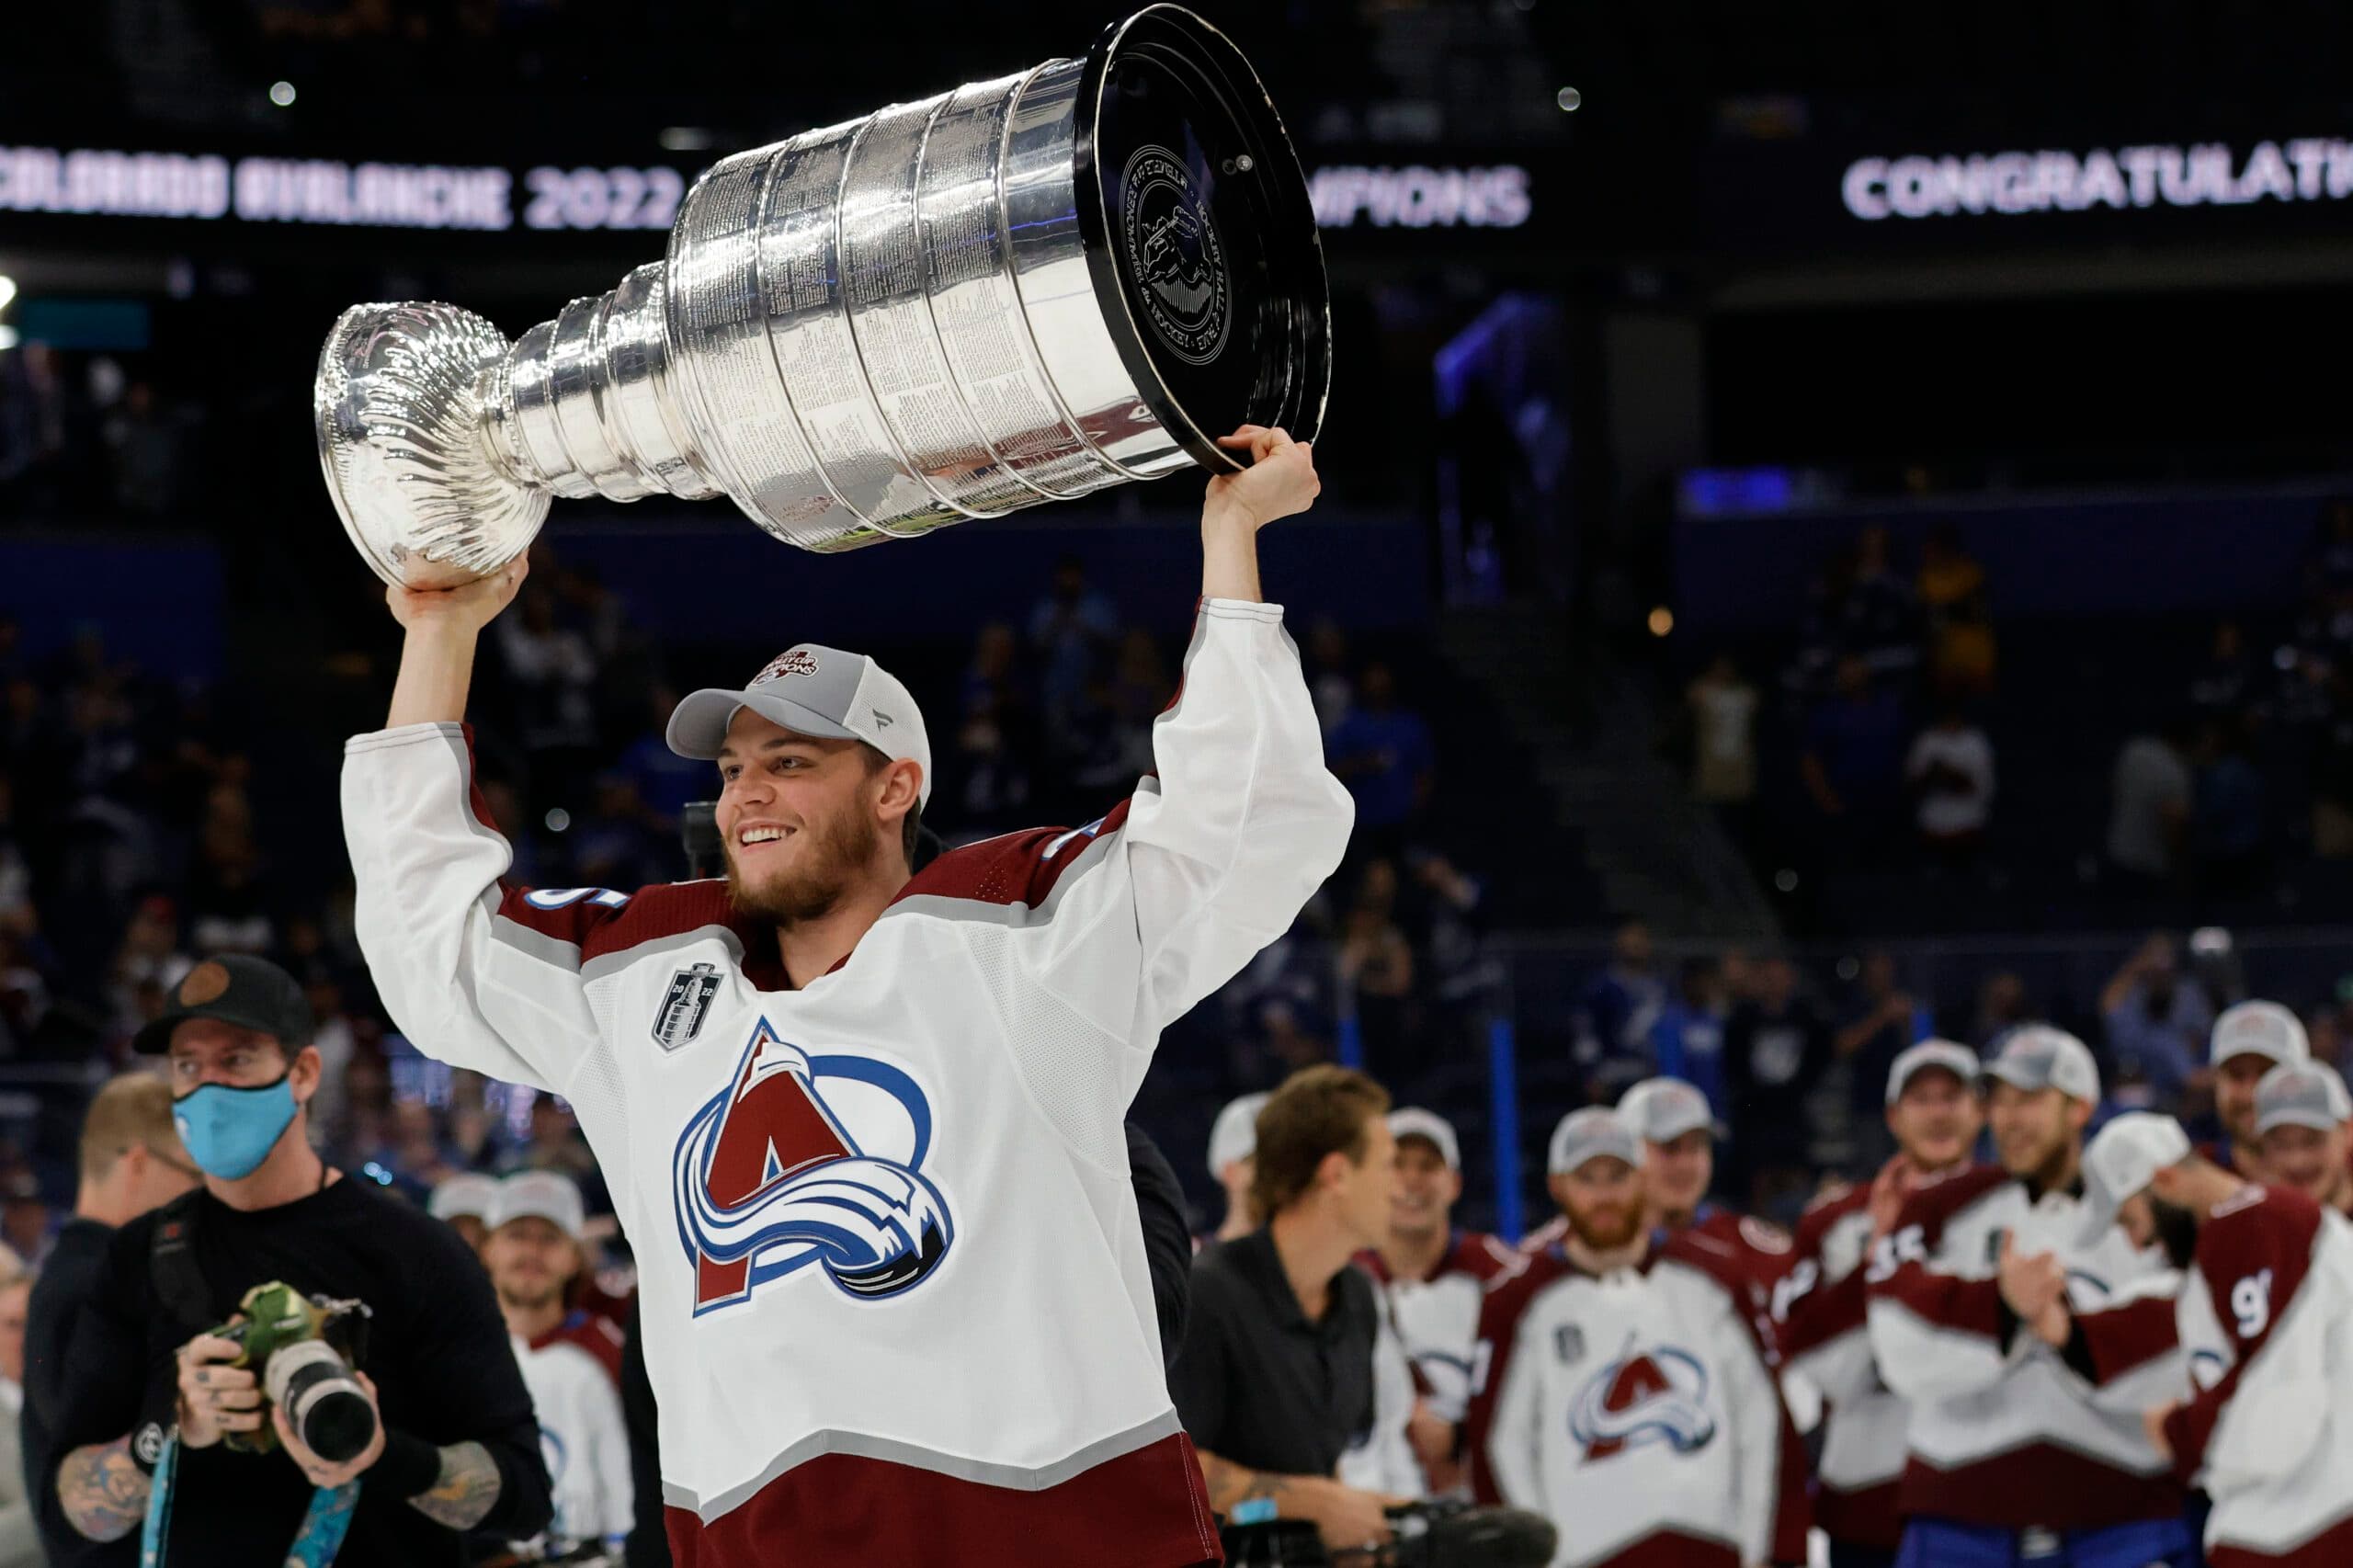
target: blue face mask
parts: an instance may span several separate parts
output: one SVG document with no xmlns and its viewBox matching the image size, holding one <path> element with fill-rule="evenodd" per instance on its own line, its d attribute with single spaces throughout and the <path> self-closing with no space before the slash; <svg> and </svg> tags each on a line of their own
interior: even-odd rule
<svg viewBox="0 0 2353 1568">
<path fill-rule="evenodd" d="M 261 1165 L 294 1117 L 297 1108 L 288 1075 L 271 1084 L 249 1088 L 207 1083 L 174 1103 L 174 1122 L 181 1140 L 197 1165 L 214 1177 L 233 1181 L 247 1176 Z"/>
</svg>

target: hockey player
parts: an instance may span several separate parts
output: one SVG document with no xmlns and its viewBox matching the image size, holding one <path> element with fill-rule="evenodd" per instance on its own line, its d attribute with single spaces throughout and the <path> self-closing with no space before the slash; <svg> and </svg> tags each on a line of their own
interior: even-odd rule
<svg viewBox="0 0 2353 1568">
<path fill-rule="evenodd" d="M 1880 1374 L 1867 1331 L 1866 1267 L 1873 1243 L 1891 1232 L 1914 1189 L 1965 1169 L 1983 1123 L 1976 1054 L 1951 1041 L 1932 1039 L 1908 1048 L 1893 1061 L 1885 1091 L 1886 1122 L 1899 1151 L 1870 1186 L 1856 1187 L 1811 1206 L 1798 1226 L 1791 1270 L 1775 1298 L 1786 1375 L 1806 1381 L 1826 1403 L 1815 1506 L 1816 1520 L 1829 1541 L 1832 1568 L 1885 1568 L 1893 1562 L 1902 1530 L 1897 1494 L 1905 1458 L 1906 1407 Z"/>
<path fill-rule="evenodd" d="M 2336 1568 L 2353 1560 L 2353 1423 L 2341 1394 L 2353 1358 L 2353 1227 L 2295 1190 L 2256 1185 L 2193 1153 L 2187 1136 L 2171 1118 L 2134 1113 L 2111 1120 L 2086 1152 L 2086 1233 L 2115 1224 L 2139 1246 L 2162 1248 L 2188 1275 L 2178 1301 L 2177 1326 L 2193 1377 L 2186 1397 L 2154 1403 L 2143 1414 L 2145 1431 L 2184 1484 L 2198 1481 L 2212 1501 L 2204 1539 L 2211 1568 Z M 2088 1317 L 2073 1337 L 2097 1371 L 2132 1359 L 2139 1346 L 2111 1343 Z"/>
<path fill-rule="evenodd" d="M 2256 1092 L 2256 1129 L 2268 1169 L 2276 1184 L 2293 1187 L 2323 1207 L 2353 1219 L 2353 1100 L 2342 1077 L 2327 1063 L 2310 1062 L 2274 1068 L 2262 1078 Z"/>
<path fill-rule="evenodd" d="M 1094 824 L 1006 835 L 945 853 L 914 874 L 910 852 L 934 780 L 923 717 L 906 688 L 866 656 L 801 643 L 741 687 L 694 692 L 671 717 L 672 749 L 715 763 L 726 878 L 632 891 L 510 887 L 511 848 L 482 813 L 463 716 L 480 633 L 519 588 L 524 567 L 448 592 L 389 591 L 405 638 L 387 728 L 348 743 L 341 807 L 358 886 L 356 927 L 384 1003 L 410 1039 L 449 1062 L 563 1095 L 575 1108 L 634 1245 L 673 1556 L 683 1568 L 836 1562 L 948 1568 L 1187 1568 L 1219 1557 L 1202 1477 L 1171 1403 L 1121 1121 L 1164 1028 L 1285 930 L 1344 852 L 1352 802 L 1324 766 L 1321 730 L 1279 606 L 1261 602 L 1256 530 L 1311 504 L 1319 488 L 1309 448 L 1255 426 L 1225 438 L 1251 465 L 1210 481 L 1201 517 L 1202 593 L 1180 697 L 1152 733 L 1156 772 Z"/>
<path fill-rule="evenodd" d="M 1803 1460 L 1743 1301 L 1737 1259 L 1720 1241 L 1689 1230 L 1661 1239 L 1645 1226 L 1640 1142 L 1615 1113 L 1596 1108 L 1574 1112 L 1556 1128 L 1547 1156 L 1551 1188 L 1567 1223 L 1562 1241 L 1490 1291 L 1479 1329 L 1485 1377 L 1468 1424 L 1479 1495 L 1546 1514 L 1561 1529 L 1553 1568 L 1740 1568 L 1804 1562 L 1807 1524 Z"/>
<path fill-rule="evenodd" d="M 1207 1155 L 1208 1170 L 1225 1196 L 1225 1213 L 1208 1241 L 1226 1241 L 1244 1235 L 1255 1228 L 1249 1204 L 1256 1142 L 1256 1117 L 1270 1096 L 1262 1090 L 1238 1096 L 1222 1107 L 1213 1121 Z"/>
<path fill-rule="evenodd" d="M 1383 1243 L 1357 1259 L 1381 1285 L 1390 1321 L 1412 1364 L 1422 1392 L 1411 1428 L 1430 1491 L 1441 1494 L 1456 1490 L 1461 1479 L 1454 1445 L 1468 1405 L 1473 1351 L 1482 1301 L 1490 1284 L 1526 1267 L 1526 1256 L 1494 1235 L 1456 1230 L 1450 1213 L 1462 1190 L 1460 1143 L 1451 1124 L 1429 1109 L 1410 1106 L 1390 1112 L 1389 1124 L 1396 1142 L 1396 1185 Z"/>
<path fill-rule="evenodd" d="M 2200 1150 L 2209 1160 L 2248 1179 L 2271 1180 L 2262 1162 L 2262 1142 L 2256 1127 L 2256 1090 L 2265 1074 L 2278 1066 L 2305 1062 L 2311 1056 L 2306 1030 L 2292 1010 L 2270 1001 L 2250 1000 L 2228 1007 L 2216 1019 L 2210 1035 L 2210 1059 L 2216 1114 L 2224 1132 L 2222 1140 Z"/>
<path fill-rule="evenodd" d="M 2087 1049 L 2071 1034 L 2039 1024 L 2018 1029 L 1984 1071 L 1991 1081 L 1988 1113 L 1999 1163 L 1927 1181 L 1912 1193 L 1891 1233 L 1875 1245 L 1867 1279 L 1869 1336 L 1882 1379 L 1910 1404 L 1907 1460 L 1898 1502 L 1906 1520 L 1899 1568 L 2143 1568 L 2187 1563 L 2190 1549 L 2180 1489 L 2142 1428 L 2140 1410 L 2182 1378 L 2178 1355 L 2165 1335 L 2142 1335 L 2143 1354 L 2097 1388 L 2056 1348 L 2023 1327 L 2065 1297 L 2076 1311 L 2132 1312 L 2143 1324 L 2169 1302 L 2178 1278 L 2161 1255 L 2141 1249 L 2114 1229 L 2086 1243 L 2080 1173 L 2083 1131 L 2099 1098 L 2098 1072 Z"/>
</svg>

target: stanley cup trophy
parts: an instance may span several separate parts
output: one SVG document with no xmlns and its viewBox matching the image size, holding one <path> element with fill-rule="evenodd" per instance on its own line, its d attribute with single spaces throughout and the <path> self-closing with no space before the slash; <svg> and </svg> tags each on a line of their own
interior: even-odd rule
<svg viewBox="0 0 2353 1568">
<path fill-rule="evenodd" d="M 1330 377 L 1327 285 L 1306 184 L 1279 119 L 1240 51 L 1191 11 L 1157 4 L 1110 28 L 1088 52 L 727 157 L 702 175 L 682 204 L 663 261 L 640 267 L 601 298 L 577 300 L 511 345 L 483 318 L 445 303 L 363 304 L 344 312 L 323 350 L 314 393 L 315 426 L 328 488 L 354 545 L 388 583 L 448 587 L 494 572 L 527 550 L 554 497 L 727 496 L 773 536 L 812 551 L 838 551 L 1197 465 L 1221 472 L 1242 466 L 1213 439 L 1248 422 L 1313 438 Z"/>
</svg>

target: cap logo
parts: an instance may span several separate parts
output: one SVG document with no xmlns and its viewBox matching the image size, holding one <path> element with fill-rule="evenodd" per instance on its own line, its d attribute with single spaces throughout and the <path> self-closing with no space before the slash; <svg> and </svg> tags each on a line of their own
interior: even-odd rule
<svg viewBox="0 0 2353 1568">
<path fill-rule="evenodd" d="M 870 710 L 878 729 L 890 727 L 893 722 L 891 717 L 879 709 L 875 709 Z"/>
<path fill-rule="evenodd" d="M 176 994 L 181 1006 L 199 1006 L 216 1000 L 229 989 L 231 978 L 224 965 L 213 960 L 206 960 L 190 971 L 181 983 Z"/>
<path fill-rule="evenodd" d="M 803 649 L 794 649 L 780 655 L 770 663 L 756 676 L 751 684 L 756 686 L 790 676 L 813 676 L 819 673 L 819 663 L 814 655 Z"/>
</svg>

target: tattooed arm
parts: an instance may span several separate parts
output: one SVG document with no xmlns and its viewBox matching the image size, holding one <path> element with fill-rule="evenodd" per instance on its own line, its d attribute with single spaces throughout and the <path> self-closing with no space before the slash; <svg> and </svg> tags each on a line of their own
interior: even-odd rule
<svg viewBox="0 0 2353 1568">
<path fill-rule="evenodd" d="M 1199 1458 L 1212 1510 L 1229 1517 L 1241 1506 L 1259 1499 L 1272 1500 L 1275 1517 L 1306 1521 L 1315 1526 L 1327 1547 L 1336 1550 L 1357 1548 L 1388 1540 L 1391 1532 L 1383 1508 L 1400 1500 L 1347 1485 L 1331 1477 L 1284 1474 L 1253 1470 L 1201 1449 Z"/>
<path fill-rule="evenodd" d="M 472 1529 L 485 1518 L 500 1498 L 501 1474 L 495 1460 L 480 1442 L 467 1441 L 441 1448 L 439 1473 L 431 1488 L 408 1499 L 410 1506 L 439 1524 L 460 1531 Z"/>
<path fill-rule="evenodd" d="M 75 1448 L 64 1457 L 56 1485 L 67 1521 L 80 1534 L 94 1541 L 109 1542 L 124 1539 L 140 1526 L 147 1509 L 151 1481 L 131 1457 L 129 1436 L 110 1443 Z"/>
</svg>

